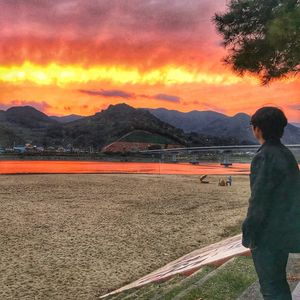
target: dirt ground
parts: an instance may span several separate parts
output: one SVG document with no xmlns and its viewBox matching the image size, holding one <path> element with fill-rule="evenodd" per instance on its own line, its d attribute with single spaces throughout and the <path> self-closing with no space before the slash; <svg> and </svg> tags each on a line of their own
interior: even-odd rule
<svg viewBox="0 0 300 300">
<path fill-rule="evenodd" d="M 0 176 L 0 299 L 96 299 L 101 295 L 136 279 L 195 249 L 220 240 L 237 232 L 246 213 L 249 195 L 249 176 L 233 176 L 233 187 L 219 187 L 217 183 L 220 176 L 209 176 L 210 184 L 199 184 L 199 176 L 184 175 L 95 175 L 26 175 Z"/>
</svg>

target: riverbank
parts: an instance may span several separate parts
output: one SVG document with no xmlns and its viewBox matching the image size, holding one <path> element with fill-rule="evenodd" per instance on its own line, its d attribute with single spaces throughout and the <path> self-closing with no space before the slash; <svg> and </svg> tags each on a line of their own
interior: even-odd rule
<svg viewBox="0 0 300 300">
<path fill-rule="evenodd" d="M 240 225 L 246 213 L 249 194 L 249 176 L 233 176 L 233 187 L 220 187 L 216 184 L 221 176 L 208 176 L 210 184 L 200 184 L 199 176 L 175 175 L 82 175 L 16 175 L 12 176 L 2 175 L 0 183 L 0 251 L 2 255 L 0 287 L 1 299 L 95 299 L 97 295 L 103 294 L 141 277 L 177 258 L 191 251 L 233 235 L 240 231 Z"/>
</svg>

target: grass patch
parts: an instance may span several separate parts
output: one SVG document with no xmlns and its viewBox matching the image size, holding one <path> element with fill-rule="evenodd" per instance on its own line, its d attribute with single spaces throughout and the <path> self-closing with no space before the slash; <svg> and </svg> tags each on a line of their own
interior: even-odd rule
<svg viewBox="0 0 300 300">
<path fill-rule="evenodd" d="M 176 275 L 167 281 L 159 283 L 150 283 L 142 287 L 138 288 L 131 289 L 112 296 L 110 297 L 105 298 L 109 300 L 130 299 L 149 299 L 160 291 L 164 290 L 165 288 L 174 284 L 176 284 L 183 280 L 186 277 L 182 275 Z"/>
<path fill-rule="evenodd" d="M 171 139 L 167 137 L 157 134 L 144 131 L 133 131 L 133 132 L 129 134 L 120 140 L 120 141 L 125 142 L 134 142 L 145 143 L 164 144 L 174 144 L 175 142 Z"/>
<path fill-rule="evenodd" d="M 216 268 L 213 267 L 205 266 L 196 274 L 189 277 L 182 275 L 176 275 L 169 280 L 161 283 L 152 283 L 138 289 L 134 289 L 122 292 L 122 293 L 106 298 L 109 300 L 117 300 L 121 299 L 124 300 L 135 300 L 133 299 L 146 300 L 154 299 L 161 300 L 171 300 L 180 292 L 207 275 L 210 272 Z"/>
<path fill-rule="evenodd" d="M 248 257 L 239 257 L 234 260 L 234 262 L 229 264 L 218 272 L 218 273 L 206 282 L 199 288 L 196 288 L 183 298 L 186 300 L 195 300 L 199 299 L 212 300 L 230 300 L 235 299 L 250 285 L 257 280 L 256 273 L 253 264 L 252 259 Z"/>
<path fill-rule="evenodd" d="M 163 292 L 159 300 L 171 300 L 179 293 L 191 285 L 203 278 L 209 273 L 215 269 L 214 267 L 209 266 L 205 266 L 196 274 L 188 278 L 179 284 L 171 286 L 167 291 Z"/>
</svg>

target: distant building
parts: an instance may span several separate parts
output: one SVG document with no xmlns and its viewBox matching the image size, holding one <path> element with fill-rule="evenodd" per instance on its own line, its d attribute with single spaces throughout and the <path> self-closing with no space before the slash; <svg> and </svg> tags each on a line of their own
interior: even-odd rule
<svg viewBox="0 0 300 300">
<path fill-rule="evenodd" d="M 32 145 L 33 144 L 28 143 L 26 144 L 25 145 L 26 150 L 32 150 L 36 147 Z"/>
<path fill-rule="evenodd" d="M 49 146 L 48 148 L 47 146 L 47 151 L 51 151 L 51 152 L 56 150 L 55 147 L 51 146 Z"/>
<path fill-rule="evenodd" d="M 57 152 L 66 152 L 66 149 L 64 147 L 60 146 L 59 148 L 58 146 Z"/>
<path fill-rule="evenodd" d="M 37 146 L 36 149 L 36 151 L 41 152 L 45 151 L 44 150 L 44 147 L 40 146 Z"/>
</svg>

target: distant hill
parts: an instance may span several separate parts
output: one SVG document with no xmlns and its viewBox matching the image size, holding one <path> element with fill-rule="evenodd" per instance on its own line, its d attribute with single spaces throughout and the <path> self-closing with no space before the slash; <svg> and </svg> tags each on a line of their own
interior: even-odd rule
<svg viewBox="0 0 300 300">
<path fill-rule="evenodd" d="M 73 114 L 65 116 L 50 116 L 50 118 L 60 123 L 66 123 L 78 120 L 84 117 L 79 115 Z"/>
<path fill-rule="evenodd" d="M 187 132 L 200 132 L 208 124 L 216 120 L 221 119 L 226 119 L 227 116 L 217 112 L 211 111 L 197 111 L 195 110 L 190 112 L 186 112 L 186 113 L 174 110 L 170 110 L 163 108 L 156 109 L 148 109 L 151 113 L 161 120 L 170 124 Z"/>
<path fill-rule="evenodd" d="M 59 122 L 32 107 L 13 107 L 5 111 L 0 111 L 0 146 L 11 146 L 13 142 L 18 143 L 32 143 L 37 145 L 50 146 L 56 146 L 60 145 L 65 146 L 69 145 L 82 148 L 92 146 L 96 148 L 100 148 L 118 139 L 128 133 L 135 130 L 141 130 L 164 137 L 172 141 L 176 144 L 186 145 L 186 138 L 183 131 L 172 126 L 160 120 L 144 109 L 136 109 L 125 104 L 110 105 L 107 109 L 99 112 L 92 116 L 85 117 L 65 123 Z"/>
<path fill-rule="evenodd" d="M 25 141 L 22 136 L 18 136 L 14 131 L 7 127 L 2 125 L 0 125 L 0 147 L 3 147 L 12 145 L 15 143 L 16 145 L 25 143 Z"/>
<path fill-rule="evenodd" d="M 17 107 L 12 107 L 10 108 L 3 114 L 5 122 L 13 124 L 27 128 L 38 128 L 38 129 L 46 127 L 53 124 L 58 123 L 45 114 L 34 108 L 30 106 L 19 106 Z"/>
<path fill-rule="evenodd" d="M 184 132 L 160 120 L 144 109 L 136 109 L 126 104 L 118 104 L 116 105 L 111 105 L 106 109 L 92 116 L 82 118 L 78 120 L 65 124 L 64 128 L 66 137 L 71 138 L 74 145 L 82 145 L 86 146 L 90 145 L 97 146 L 103 146 L 116 140 L 122 136 L 134 130 L 141 130 L 165 136 L 177 143 L 184 144 L 186 143 Z"/>
<path fill-rule="evenodd" d="M 183 130 L 187 133 L 193 132 L 204 136 L 208 135 L 228 140 L 235 140 L 240 144 L 257 144 L 257 142 L 253 136 L 251 127 L 249 126 L 250 116 L 244 113 L 239 113 L 231 117 L 227 116 L 223 114 L 211 111 L 194 111 L 186 113 L 177 111 L 164 109 L 160 108 L 161 109 L 148 109 L 151 113 L 166 122 Z M 285 130 L 285 133 L 282 142 L 289 144 L 300 143 L 300 128 L 299 128 L 289 123 Z"/>
<path fill-rule="evenodd" d="M 14 144 L 23 144 L 27 142 L 34 142 L 41 143 L 47 129 L 56 126 L 57 122 L 38 110 L 30 106 L 20 106 L 16 107 L 12 107 L 5 111 L 0 111 L 0 146 L 11 146 Z"/>
<path fill-rule="evenodd" d="M 239 113 L 231 117 L 226 116 L 215 120 L 206 124 L 199 132 L 204 133 L 208 133 L 212 135 L 216 135 L 216 134 L 220 137 L 234 137 L 239 140 L 243 144 L 256 144 L 257 142 L 252 133 L 252 130 L 249 123 L 250 121 L 250 116 L 243 113 Z"/>
</svg>

